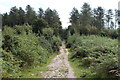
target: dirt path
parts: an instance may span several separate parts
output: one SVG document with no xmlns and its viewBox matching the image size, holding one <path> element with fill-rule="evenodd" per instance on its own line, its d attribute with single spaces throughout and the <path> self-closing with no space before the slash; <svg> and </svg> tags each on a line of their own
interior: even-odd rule
<svg viewBox="0 0 120 80">
<path fill-rule="evenodd" d="M 60 48 L 60 54 L 55 57 L 51 62 L 52 63 L 47 66 L 49 70 L 43 73 L 43 77 L 46 78 L 75 78 L 73 69 L 71 67 L 69 62 L 68 61 L 68 50 L 66 49 L 64 43 Z"/>
</svg>

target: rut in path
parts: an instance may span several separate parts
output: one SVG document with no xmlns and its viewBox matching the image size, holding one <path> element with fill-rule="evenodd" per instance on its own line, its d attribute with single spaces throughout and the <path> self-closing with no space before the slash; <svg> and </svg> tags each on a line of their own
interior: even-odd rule
<svg viewBox="0 0 120 80">
<path fill-rule="evenodd" d="M 66 49 L 64 43 L 60 48 L 60 54 L 56 56 L 54 56 L 56 57 L 52 59 L 51 63 L 47 66 L 48 70 L 49 71 L 47 71 L 42 74 L 44 78 L 75 78 L 73 69 L 71 67 L 69 62 L 68 61 L 68 50 Z"/>
</svg>

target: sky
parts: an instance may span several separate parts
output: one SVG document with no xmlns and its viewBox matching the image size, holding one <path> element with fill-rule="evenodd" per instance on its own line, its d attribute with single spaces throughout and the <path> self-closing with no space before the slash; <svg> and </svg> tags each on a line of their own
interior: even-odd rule
<svg viewBox="0 0 120 80">
<path fill-rule="evenodd" d="M 86 2 L 89 4 L 90 4 L 91 8 L 94 9 L 92 8 L 97 8 L 99 6 L 103 7 L 105 9 L 111 9 L 115 10 L 113 9 L 118 9 L 118 4 L 119 0 L 0 0 L 0 13 L 2 13 L 9 12 L 11 7 L 15 7 L 14 6 L 18 7 L 22 7 L 24 10 L 27 4 L 28 6 L 28 4 L 32 6 L 37 13 L 38 9 L 39 7 L 40 9 L 40 7 L 44 9 L 45 11 L 49 6 L 49 8 L 54 9 L 56 9 L 59 15 L 60 19 L 61 23 L 62 21 L 62 26 L 63 28 L 67 28 L 70 23 L 69 22 L 70 12 L 72 11 L 73 7 L 75 7 L 80 11 L 83 4 Z"/>
</svg>

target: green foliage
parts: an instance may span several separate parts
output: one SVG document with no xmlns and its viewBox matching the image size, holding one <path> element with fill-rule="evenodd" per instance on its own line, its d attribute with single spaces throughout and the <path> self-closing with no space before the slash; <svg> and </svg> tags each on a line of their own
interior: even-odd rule
<svg viewBox="0 0 120 80">
<path fill-rule="evenodd" d="M 112 54 L 107 54 L 98 58 L 97 61 L 101 62 L 99 63 L 95 62 L 97 63 L 92 63 L 91 69 L 95 72 L 97 77 L 102 78 L 107 78 L 105 77 L 110 78 L 119 77 L 119 72 L 118 63 L 118 59 L 117 55 L 115 55 L 111 53 Z"/>
<path fill-rule="evenodd" d="M 118 56 L 117 58 L 118 52 L 118 43 L 116 39 L 112 39 L 105 37 L 96 36 L 92 35 L 91 36 L 87 36 L 71 35 L 73 36 L 69 36 L 68 39 L 67 45 L 71 45 L 68 47 L 71 48 L 73 50 L 71 55 L 70 58 L 71 59 L 76 59 L 81 60 L 81 62 L 82 66 L 87 67 L 91 67 L 90 70 L 93 71 L 93 74 L 91 74 L 89 76 L 93 77 L 94 74 L 95 79 L 96 78 L 107 78 L 105 77 L 109 78 L 111 77 L 113 78 L 118 77 L 119 74 L 118 69 Z"/>
<path fill-rule="evenodd" d="M 18 18 L 19 20 L 18 15 L 19 17 L 18 13 L 19 11 L 17 7 L 15 6 L 11 8 L 9 15 L 9 19 L 11 19 L 10 24 L 10 26 L 15 26 L 13 25 L 18 24 Z M 13 17 L 14 17 L 14 18 L 13 19 Z"/>
<path fill-rule="evenodd" d="M 3 40 L 2 49 L 3 47 L 3 52 L 2 56 L 3 60 L 2 59 L 1 64 L 6 64 L 3 67 L 3 77 L 20 77 L 18 76 L 17 76 L 21 71 L 25 69 L 30 67 L 34 67 L 42 64 L 46 64 L 47 62 L 47 58 L 52 54 L 59 51 L 59 47 L 61 44 L 61 40 L 59 36 L 54 36 L 54 30 L 51 28 L 44 28 L 42 34 L 38 36 L 38 35 L 33 33 L 32 31 L 32 27 L 30 26 L 22 25 L 24 26 L 15 26 L 12 28 L 5 26 L 3 28 L 3 35 L 2 33 Z"/>
<path fill-rule="evenodd" d="M 26 8 L 26 23 L 32 25 L 33 23 L 36 19 L 36 13 L 33 8 L 29 5 L 27 5 Z"/>
<path fill-rule="evenodd" d="M 113 14 L 114 15 L 112 10 L 111 9 L 107 10 L 107 12 L 105 12 L 105 11 L 102 7 L 94 8 L 93 10 L 91 9 L 89 4 L 88 3 L 84 3 L 80 12 L 78 12 L 80 11 L 76 9 L 78 8 L 73 8 L 73 9 L 70 14 L 70 21 L 71 25 L 68 26 L 68 29 L 73 36 L 74 33 L 78 33 L 82 35 L 82 34 L 87 35 L 96 35 L 107 36 L 112 38 L 116 38 L 114 39 L 118 38 L 118 33 L 116 27 L 118 12 L 118 10 L 115 10 L 115 21 L 112 20 L 114 20 L 113 16 L 114 18 Z M 106 25 L 107 23 L 107 27 Z M 106 29 L 107 28 L 109 29 Z"/>
<path fill-rule="evenodd" d="M 107 36 L 113 38 L 113 39 L 118 38 L 118 29 L 102 29 L 100 33 L 101 36 Z"/>
<path fill-rule="evenodd" d="M 45 49 L 50 53 L 53 53 L 52 45 L 50 44 L 48 40 L 46 40 L 44 36 L 40 36 L 42 37 L 38 38 L 40 46 L 41 46 Z"/>
<path fill-rule="evenodd" d="M 85 66 L 89 67 L 91 64 L 92 63 L 93 63 L 97 60 L 93 57 L 84 57 L 86 58 L 82 58 L 82 65 Z"/>
<path fill-rule="evenodd" d="M 51 40 L 52 36 L 53 36 L 54 30 L 51 28 L 44 28 L 42 31 L 43 34 L 47 40 Z"/>
<path fill-rule="evenodd" d="M 49 8 L 47 8 L 45 12 L 45 19 L 50 27 L 55 28 L 53 29 L 59 28 L 61 24 L 59 16 L 56 10 L 52 10 Z"/>
<path fill-rule="evenodd" d="M 47 57 L 48 52 L 46 51 L 48 50 L 43 49 L 39 44 L 38 38 L 33 34 L 24 35 L 26 34 L 22 35 L 23 36 L 19 35 L 21 36 L 16 36 L 15 39 L 16 39 L 18 43 L 16 47 L 15 46 L 13 54 L 15 55 L 26 63 L 28 64 L 26 65 L 30 65 L 30 66 L 34 64 L 36 65 L 37 64 L 43 63 Z"/>
<path fill-rule="evenodd" d="M 99 29 L 94 26 L 86 25 L 88 26 L 83 27 L 85 28 L 80 29 L 80 34 L 91 35 L 97 35 L 99 31 L 97 30 Z"/>
<path fill-rule="evenodd" d="M 100 31 L 103 27 L 104 29 L 104 14 L 105 12 L 103 8 L 101 7 L 97 7 L 99 8 L 96 8 L 93 10 L 94 12 L 93 16 L 94 14 L 94 20 L 93 25 L 96 26 Z"/>
<path fill-rule="evenodd" d="M 77 73 L 83 72 L 78 76 L 84 78 L 85 77 L 93 75 L 98 78 L 114 77 L 118 77 L 120 75 L 118 71 L 118 63 L 117 59 L 118 49 L 118 43 L 116 39 L 117 37 L 119 40 L 119 33 L 117 29 L 116 28 L 117 18 L 115 21 L 115 29 L 114 26 L 114 22 L 112 21 L 113 15 L 112 11 L 110 8 L 107 12 L 105 16 L 104 12 L 104 8 L 103 10 L 102 7 L 95 8 L 93 13 L 92 11 L 89 4 L 85 2 L 80 13 L 78 12 L 80 11 L 75 8 L 72 10 L 70 20 L 71 24 L 68 28 L 68 29 L 63 30 L 62 28 L 60 19 L 58 14 L 56 10 L 52 10 L 49 8 L 45 11 L 41 8 L 39 8 L 39 14 L 36 14 L 36 13 L 33 8 L 29 5 L 26 6 L 26 10 L 25 12 L 22 8 L 12 7 L 9 13 L 10 14 L 6 13 L 2 15 L 3 17 L 3 25 L 2 38 L 3 36 L 2 43 L 3 52 L 2 55 L 3 60 L 0 62 L 3 63 L 3 77 L 18 77 L 16 73 L 19 73 L 19 69 L 21 69 L 27 66 L 28 67 L 35 66 L 39 65 L 43 63 L 47 63 L 46 60 L 51 54 L 59 51 L 59 47 L 61 44 L 61 38 L 66 40 L 67 46 L 72 52 L 70 59 L 77 60 L 79 61 L 74 64 L 81 68 L 81 70 L 77 69 L 75 70 L 81 71 Z M 105 23 L 109 24 L 108 25 L 108 29 L 104 28 Z M 117 9 L 115 17 L 118 17 Z M 25 26 L 27 25 L 31 25 L 33 26 Z M 90 74 L 92 70 L 93 74 Z M 99 36 L 94 36 L 96 35 L 101 35 Z M 9 26 L 4 26 L 4 25 L 8 25 Z M 90 67 L 91 69 L 87 68 Z M 106 22 L 103 21 L 106 20 Z M 83 36 L 86 35 L 88 36 Z M 114 39 L 109 39 L 112 38 Z"/>
<path fill-rule="evenodd" d="M 17 25 L 13 27 L 15 30 L 17 34 L 27 34 L 32 33 L 32 26 L 25 26 L 27 25 L 19 26 Z"/>
<path fill-rule="evenodd" d="M 79 40 L 79 35 L 75 34 L 71 36 L 68 36 L 67 43 L 66 47 L 68 48 L 72 47 L 70 48 L 75 48 L 75 45 L 78 44 L 79 44 L 80 40 L 79 42 L 80 38 Z"/>
<path fill-rule="evenodd" d="M 21 25 L 25 23 L 25 18 L 26 20 L 25 15 L 26 17 L 25 12 L 20 6 L 19 9 L 15 6 L 13 7 L 12 7 L 8 15 L 8 13 L 3 14 L 3 19 L 2 17 L 3 22 L 3 26 L 8 25 L 8 26 L 12 26 L 13 27 L 15 25 Z"/>
<path fill-rule="evenodd" d="M 61 29 L 60 28 L 59 33 L 61 40 L 67 40 L 67 38 L 68 34 L 67 29 Z"/>
<path fill-rule="evenodd" d="M 79 17 L 79 13 L 77 9 L 74 7 L 72 10 L 71 14 L 69 15 L 71 15 L 70 20 L 71 23 L 74 24 L 78 24 Z"/>
<path fill-rule="evenodd" d="M 68 40 L 67 44 L 72 43 L 73 43 L 72 46 L 73 46 L 76 41 L 78 43 L 74 46 L 77 48 L 83 48 L 84 49 L 85 48 L 94 50 L 98 48 L 101 49 L 102 49 L 106 48 L 110 50 L 111 48 L 113 51 L 117 50 L 117 45 L 118 43 L 116 39 L 111 39 L 106 37 L 102 37 L 93 35 L 89 36 L 83 36 L 75 35 L 77 36 L 73 35 L 69 37 L 68 36 Z M 112 43 L 109 43 L 110 42 Z"/>
<path fill-rule="evenodd" d="M 60 38 L 60 37 L 53 36 L 53 40 L 52 47 L 54 52 L 58 52 L 59 50 L 59 46 L 60 46 L 62 42 Z"/>
<path fill-rule="evenodd" d="M 86 78 L 84 79 L 88 78 L 90 79 L 91 77 L 91 79 L 94 78 L 90 76 L 90 78 L 89 75 L 91 75 L 92 72 L 91 71 L 88 67 L 83 66 L 80 59 L 74 59 L 76 58 L 72 59 L 69 58 L 71 66 L 73 67 L 74 71 L 74 75 L 78 78 Z M 69 56 L 70 58 L 70 55 Z"/>
<path fill-rule="evenodd" d="M 12 37 L 16 32 L 14 29 L 7 26 L 3 26 L 2 30 L 2 34 L 3 36 L 8 35 L 10 35 Z"/>
<path fill-rule="evenodd" d="M 7 35 L 6 35 L 2 38 L 4 38 L 2 48 L 6 50 L 7 51 L 12 51 L 13 44 L 14 42 L 13 43 L 13 38 L 11 36 Z"/>
<path fill-rule="evenodd" d="M 59 47 L 61 44 L 61 40 L 59 36 L 55 36 L 54 33 L 54 32 L 53 28 L 44 28 L 42 31 L 43 34 L 46 40 L 48 40 L 51 45 L 51 46 L 53 50 L 53 52 L 59 51 Z"/>
<path fill-rule="evenodd" d="M 59 31 L 62 27 L 61 26 L 61 22 L 57 11 L 56 10 L 52 10 L 49 8 L 47 8 L 45 12 L 44 17 L 45 20 L 48 24 L 51 29 L 52 27 L 54 31 L 54 35 L 59 36 Z"/>
<path fill-rule="evenodd" d="M 53 50 L 51 45 L 45 38 L 41 36 L 42 37 L 38 37 L 34 34 L 32 32 L 31 26 L 15 26 L 12 28 L 5 26 L 3 28 L 3 41 L 2 48 L 4 49 L 2 53 L 2 56 L 3 60 L 1 62 L 3 71 L 2 75 L 3 73 L 2 77 L 20 77 L 18 76 L 17 76 L 20 71 L 18 70 L 24 68 L 24 66 L 28 67 L 30 66 L 34 66 L 44 63 L 46 63 L 46 59 L 47 59 L 49 55 L 50 57 L 50 53 L 53 53 Z M 55 38 L 54 40 L 56 40 Z"/>
<path fill-rule="evenodd" d="M 12 53 L 4 51 L 3 49 L 2 51 L 2 56 L 3 60 L 1 60 L 2 66 L 1 64 L 2 68 L 2 77 L 18 77 L 17 74 L 18 72 L 19 74 L 18 69 L 19 71 L 19 66 L 22 61 L 23 60 L 20 60 L 14 57 L 16 56 L 12 55 Z M 13 74 L 15 75 L 12 75 Z"/>
<path fill-rule="evenodd" d="M 42 29 L 48 27 L 48 23 L 43 19 L 42 18 L 40 19 L 36 19 L 33 24 L 33 32 L 38 33 L 42 33 Z"/>
<path fill-rule="evenodd" d="M 107 14 L 105 15 L 106 17 L 106 19 L 105 19 L 108 24 L 109 25 L 107 25 L 109 29 L 110 27 L 110 23 L 112 20 L 112 18 L 113 14 L 112 9 L 108 9 L 110 10 L 107 10 Z"/>
<path fill-rule="evenodd" d="M 2 35 L 2 39 L 3 43 L 2 44 L 2 48 L 6 50 L 7 51 L 12 51 L 12 47 L 14 42 L 13 37 L 15 35 L 16 31 L 13 29 L 9 27 L 5 26 L 3 28 Z"/>
<path fill-rule="evenodd" d="M 92 14 L 92 13 L 90 5 L 88 3 L 84 3 L 82 7 L 82 8 L 80 16 L 80 20 L 82 27 L 84 27 L 88 25 L 92 24 L 92 19 L 93 21 Z"/>
</svg>

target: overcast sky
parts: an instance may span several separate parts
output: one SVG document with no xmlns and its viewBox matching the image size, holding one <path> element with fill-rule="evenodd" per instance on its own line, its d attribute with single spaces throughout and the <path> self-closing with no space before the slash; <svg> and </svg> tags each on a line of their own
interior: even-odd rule
<svg viewBox="0 0 120 80">
<path fill-rule="evenodd" d="M 15 6 L 18 7 L 22 7 L 24 10 L 27 4 L 28 6 L 28 4 L 32 6 L 36 12 L 37 10 L 38 12 L 38 8 L 40 8 L 40 7 L 44 9 L 45 10 L 49 7 L 52 9 L 56 9 L 58 12 L 61 19 L 60 19 L 62 23 L 63 28 L 67 27 L 69 24 L 69 19 L 70 15 L 69 15 L 73 8 L 74 7 L 75 7 L 80 11 L 81 8 L 84 2 L 86 2 L 90 4 L 91 8 L 97 8 L 99 6 L 103 7 L 105 9 L 118 9 L 118 4 L 119 0 L 0 0 L 0 13 L 2 13 L 9 12 L 11 7 Z"/>
</svg>

